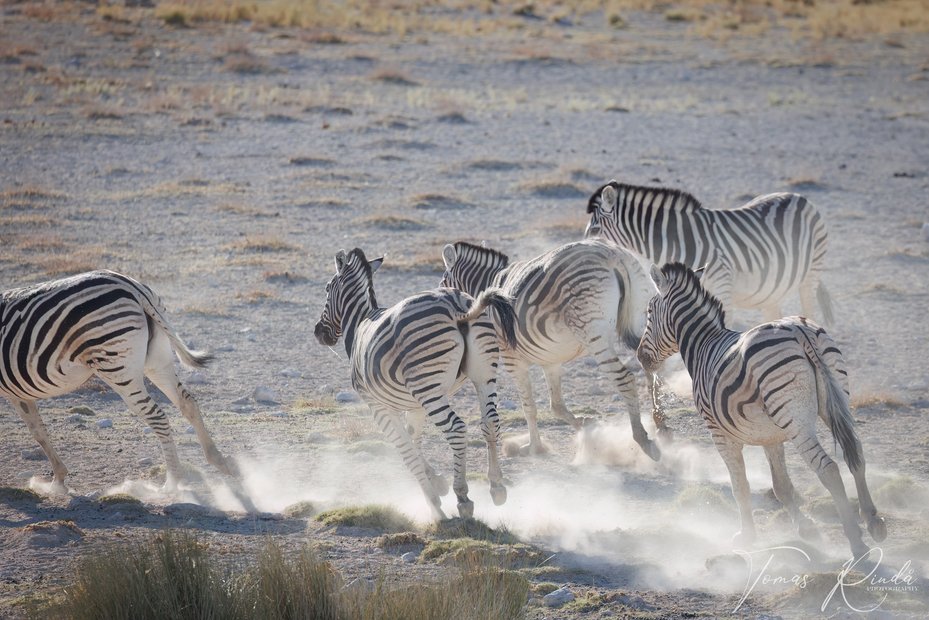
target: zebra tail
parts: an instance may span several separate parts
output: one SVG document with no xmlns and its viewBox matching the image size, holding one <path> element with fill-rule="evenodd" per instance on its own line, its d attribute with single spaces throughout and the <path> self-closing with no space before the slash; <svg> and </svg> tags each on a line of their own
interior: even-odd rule
<svg viewBox="0 0 929 620">
<path fill-rule="evenodd" d="M 150 327 L 161 329 L 169 339 L 175 352 L 183 365 L 189 368 L 203 368 L 214 359 L 213 355 L 205 351 L 190 349 L 178 335 L 168 321 L 158 299 L 146 286 L 147 292 L 151 293 L 152 299 L 145 295 L 140 295 L 140 301 L 149 320 Z M 157 300 L 158 306 L 154 305 Z"/>
<path fill-rule="evenodd" d="M 502 329 L 505 342 L 508 348 L 516 348 L 516 332 L 515 327 L 516 317 L 513 305 L 514 300 L 498 288 L 491 288 L 480 293 L 467 313 L 460 318 L 458 322 L 471 322 L 481 315 L 486 307 L 490 306 L 496 311 L 500 328 Z"/>
<path fill-rule="evenodd" d="M 828 291 L 822 282 L 819 282 L 817 289 L 817 301 L 823 314 L 824 323 L 828 326 L 832 326 L 834 323 L 834 311 L 831 297 Z"/>
<path fill-rule="evenodd" d="M 845 460 L 850 469 L 854 470 L 859 468 L 863 461 L 862 447 L 854 427 L 854 420 L 850 411 L 846 394 L 812 343 L 807 340 L 808 345 L 807 355 L 816 370 L 819 380 L 824 381 L 826 401 L 825 405 L 831 433 L 842 448 Z"/>
</svg>

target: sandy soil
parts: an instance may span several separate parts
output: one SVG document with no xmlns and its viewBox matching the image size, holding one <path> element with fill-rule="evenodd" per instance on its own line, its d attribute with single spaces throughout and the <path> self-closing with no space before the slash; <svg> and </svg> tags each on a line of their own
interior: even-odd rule
<svg viewBox="0 0 929 620">
<path fill-rule="evenodd" d="M 634 13 L 626 30 L 609 30 L 596 15 L 562 26 L 531 21 L 522 32 L 492 32 L 475 40 L 433 33 L 398 37 L 351 33 L 334 44 L 314 32 L 217 24 L 174 30 L 143 11 L 125 13 L 128 21 L 106 21 L 89 9 L 46 22 L 25 17 L 16 5 L 3 5 L 0 20 L 0 264 L 4 288 L 103 266 L 135 276 L 160 292 L 178 329 L 192 345 L 217 352 L 213 367 L 187 377 L 220 448 L 239 459 L 247 473 L 246 485 L 260 508 L 273 514 L 302 499 L 321 507 L 378 502 L 391 503 L 424 523 L 429 518 L 424 499 L 359 405 L 334 399 L 350 389 L 346 364 L 311 337 L 336 249 L 356 247 L 388 257 L 375 280 L 382 305 L 439 283 L 442 244 L 459 239 L 481 240 L 523 259 L 583 235 L 587 195 L 608 178 L 686 188 L 710 206 L 732 207 L 759 193 L 788 190 L 805 193 L 826 216 L 830 233 L 826 280 L 836 302 L 837 322 L 830 330 L 846 354 L 871 484 L 890 531 L 879 573 L 891 575 L 910 563 L 916 591 L 890 593 L 875 615 L 925 618 L 929 596 L 929 381 L 927 377 L 929 278 L 926 195 L 929 188 L 929 39 L 923 36 L 807 42 L 776 32 L 715 42 L 697 38 L 686 25 Z M 811 561 L 780 555 L 768 571 L 775 576 L 816 575 L 808 589 L 781 582 L 756 588 L 738 608 L 750 572 L 728 542 L 738 525 L 725 471 L 687 397 L 672 399 L 675 439 L 655 466 L 631 446 L 624 410 L 587 359 L 569 365 L 564 384 L 569 407 L 602 420 L 581 442 L 544 411 L 542 433 L 552 450 L 547 457 L 504 459 L 510 501 L 496 509 L 479 474 L 472 482 L 476 516 L 550 552 L 551 560 L 530 574 L 534 582 L 566 583 L 579 600 L 551 610 L 534 594 L 526 610 L 529 618 L 741 616 L 807 617 L 834 584 L 848 550 L 824 490 L 788 448 L 790 470 L 824 536 L 807 549 Z M 0 616 L 20 617 L 25 600 L 67 584 L 73 561 L 109 541 L 139 538 L 157 527 L 191 527 L 232 555 L 244 557 L 270 534 L 290 548 L 317 544 L 347 578 L 430 578 L 450 569 L 427 561 L 409 565 L 374 546 L 374 532 L 324 528 L 313 520 L 244 515 L 207 464 L 182 418 L 174 418 L 182 457 L 195 473 L 188 492 L 169 498 L 154 491 L 163 474 L 157 443 L 114 395 L 91 383 L 79 392 L 41 404 L 54 443 L 70 468 L 72 496 L 29 501 L 0 492 Z M 22 488 L 51 473 L 23 424 L 7 406 L 0 418 L 0 486 Z M 761 450 L 747 452 L 761 538 L 757 548 L 800 544 L 771 493 Z M 523 433 L 513 383 L 506 378 L 501 389 L 508 431 Z M 835 596 L 826 613 L 852 616 L 871 597 L 859 587 L 846 602 Z M 450 455 L 438 433 L 426 433 L 425 450 L 441 470 L 450 470 Z M 476 402 L 467 387 L 454 401 L 478 439 Z M 143 508 L 102 505 L 97 498 L 119 490 L 145 499 Z M 483 472 L 484 453 L 477 441 L 468 458 L 471 472 Z M 258 387 L 271 389 L 276 405 L 255 401 Z M 223 508 L 220 513 L 173 505 L 185 501 Z M 760 318 L 745 311 L 737 317 L 747 326 Z M 537 396 L 544 403 L 545 387 L 536 374 Z"/>
</svg>

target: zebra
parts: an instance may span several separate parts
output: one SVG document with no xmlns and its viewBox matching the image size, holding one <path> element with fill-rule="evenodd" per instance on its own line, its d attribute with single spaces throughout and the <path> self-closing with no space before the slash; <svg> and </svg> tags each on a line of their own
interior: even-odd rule
<svg viewBox="0 0 929 620">
<path fill-rule="evenodd" d="M 381 266 L 383 258 L 368 261 L 363 251 L 357 248 L 347 253 L 341 249 L 335 256 L 336 273 L 326 285 L 327 299 L 313 334 L 321 344 L 332 347 L 342 338 L 350 361 L 352 386 L 369 407 L 378 427 L 398 449 L 408 469 L 414 474 L 437 519 L 444 519 L 440 497 L 447 492 L 447 484 L 427 465 L 400 413 L 406 411 L 421 424 L 426 415 L 441 430 L 453 450 L 454 488 L 460 517 L 473 516 L 473 502 L 467 497 L 465 424 L 447 400 L 469 378 L 475 386 L 482 408 L 481 429 L 488 448 L 488 476 L 492 500 L 499 506 L 507 499 L 497 452 L 500 437 L 496 387 L 499 347 L 495 328 L 485 309 L 492 306 L 501 318 L 505 339 L 514 340 L 512 303 L 497 290 L 489 290 L 475 299 L 452 289 L 435 289 L 410 296 L 390 308 L 381 308 L 376 301 L 372 274 Z"/>
<path fill-rule="evenodd" d="M 730 310 L 733 306 L 762 309 L 765 322 L 781 318 L 781 303 L 793 290 L 798 289 L 803 315 L 812 317 L 814 291 L 826 324 L 833 324 L 832 304 L 828 292 L 820 280 L 826 249 L 827 232 L 820 213 L 803 196 L 791 193 L 778 193 L 758 197 L 738 209 L 709 210 L 705 208 L 690 194 L 677 190 L 620 184 L 614 180 L 598 188 L 589 199 L 587 211 L 591 216 L 584 236 L 601 236 L 658 264 L 679 261 L 693 268 L 706 267 L 703 284 Z"/>
<path fill-rule="evenodd" d="M 529 431 L 529 444 L 521 447 L 521 452 L 535 454 L 543 451 L 537 425 L 537 411 L 529 376 L 531 365 L 541 365 L 549 387 L 552 413 L 578 429 L 584 422 L 568 412 L 561 391 L 562 365 L 586 353 L 592 355 L 625 400 L 635 441 L 653 460 L 660 460 L 660 448 L 649 437 L 641 422 L 635 377 L 616 355 L 620 340 L 634 350 L 644 327 L 645 307 L 654 290 L 637 259 L 623 249 L 600 240 L 586 240 L 564 245 L 530 260 L 510 264 L 507 255 L 493 249 L 464 242 L 446 245 L 442 250 L 445 270 L 441 284 L 476 295 L 495 286 L 515 299 L 516 321 L 516 346 L 505 349 L 502 355 L 504 367 L 515 377 Z M 664 417 L 656 407 L 655 416 L 659 430 L 665 429 Z"/>
<path fill-rule="evenodd" d="M 50 461 L 53 472 L 52 491 L 66 493 L 65 480 L 68 470 L 52 446 L 45 426 L 39 414 L 36 401 L 73 392 L 94 375 L 115 391 L 133 412 L 142 417 L 161 443 L 166 469 L 165 493 L 173 491 L 179 479 L 180 465 L 169 422 L 162 408 L 150 395 L 144 381 L 145 376 L 168 397 L 194 428 L 207 460 L 228 476 L 240 478 L 237 466 L 219 452 L 204 424 L 198 404 L 178 378 L 174 366 L 174 353 L 186 367 L 201 368 L 213 358 L 210 354 L 188 348 L 168 322 L 162 302 L 149 287 L 127 276 L 108 270 L 97 270 L 36 285 L 3 291 L 0 297 L 0 393 L 10 401 Z"/>
<path fill-rule="evenodd" d="M 813 524 L 799 511 L 798 497 L 790 481 L 785 464 L 784 441 L 792 443 L 831 494 L 853 553 L 859 558 L 868 551 L 846 493 L 837 464 L 829 457 L 816 437 L 816 415 L 823 420 L 842 449 L 857 488 L 861 514 L 873 539 L 878 543 L 886 537 L 886 525 L 878 514 L 866 484 L 864 455 L 848 405 L 849 390 L 845 362 L 833 339 L 820 327 L 804 317 L 790 317 L 762 324 L 744 333 L 726 329 L 721 303 L 704 288 L 697 274 L 681 263 L 670 263 L 660 268 L 653 266 L 650 272 L 659 292 L 648 304 L 647 325 L 636 355 L 644 368 L 655 371 L 664 359 L 679 351 L 691 376 L 695 402 L 730 473 L 731 484 L 741 515 L 741 531 L 736 535 L 735 544 L 748 545 L 755 537 L 749 488 L 742 453 L 743 444 L 763 446 L 771 470 L 774 493 L 787 509 L 801 536 L 813 534 Z"/>
</svg>

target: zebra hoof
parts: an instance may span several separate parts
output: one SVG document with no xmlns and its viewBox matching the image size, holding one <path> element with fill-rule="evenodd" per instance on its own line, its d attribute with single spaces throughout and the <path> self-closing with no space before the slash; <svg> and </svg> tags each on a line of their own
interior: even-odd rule
<svg viewBox="0 0 929 620">
<path fill-rule="evenodd" d="M 507 491 L 506 487 L 501 484 L 496 485 L 492 484 L 491 487 L 490 492 L 494 505 L 498 506 L 502 505 L 506 502 L 507 496 Z"/>
<path fill-rule="evenodd" d="M 661 457 L 661 451 L 656 442 L 647 439 L 642 447 L 646 454 L 654 461 L 659 461 Z"/>
<path fill-rule="evenodd" d="M 875 516 L 868 520 L 868 531 L 875 542 L 881 542 L 887 537 L 887 530 L 885 522 L 883 518 L 875 515 Z"/>
<path fill-rule="evenodd" d="M 457 506 L 459 515 L 462 518 L 473 518 L 474 506 L 473 501 L 468 500 L 463 502 L 459 502 Z"/>
</svg>

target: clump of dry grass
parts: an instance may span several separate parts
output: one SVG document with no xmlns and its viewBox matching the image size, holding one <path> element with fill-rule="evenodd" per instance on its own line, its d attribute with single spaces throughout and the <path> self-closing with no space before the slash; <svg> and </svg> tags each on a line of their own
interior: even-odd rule
<svg viewBox="0 0 929 620">
<path fill-rule="evenodd" d="M 363 506 L 350 506 L 326 511 L 317 515 L 315 519 L 325 525 L 336 526 L 356 527 L 396 533 L 412 531 L 416 528 L 410 519 L 390 506 L 380 505 L 367 505 Z"/>
<path fill-rule="evenodd" d="M 894 409 L 906 406 L 906 402 L 897 394 L 888 391 L 870 390 L 861 390 L 852 393 L 849 403 L 850 407 L 854 409 L 867 408 L 886 407 Z"/>
<path fill-rule="evenodd" d="M 266 253 L 295 252 L 299 250 L 297 246 L 275 236 L 265 235 L 257 235 L 255 236 L 247 236 L 241 239 L 226 245 L 226 249 L 240 252 L 257 253 Z"/>
<path fill-rule="evenodd" d="M 391 214 L 389 215 L 372 215 L 356 219 L 354 223 L 373 227 L 391 231 L 415 231 L 427 228 L 427 224 L 423 221 Z"/>
<path fill-rule="evenodd" d="M 385 68 L 376 71 L 370 76 L 372 80 L 383 82 L 389 84 L 401 86 L 417 86 L 420 84 L 399 70 Z"/>
</svg>

